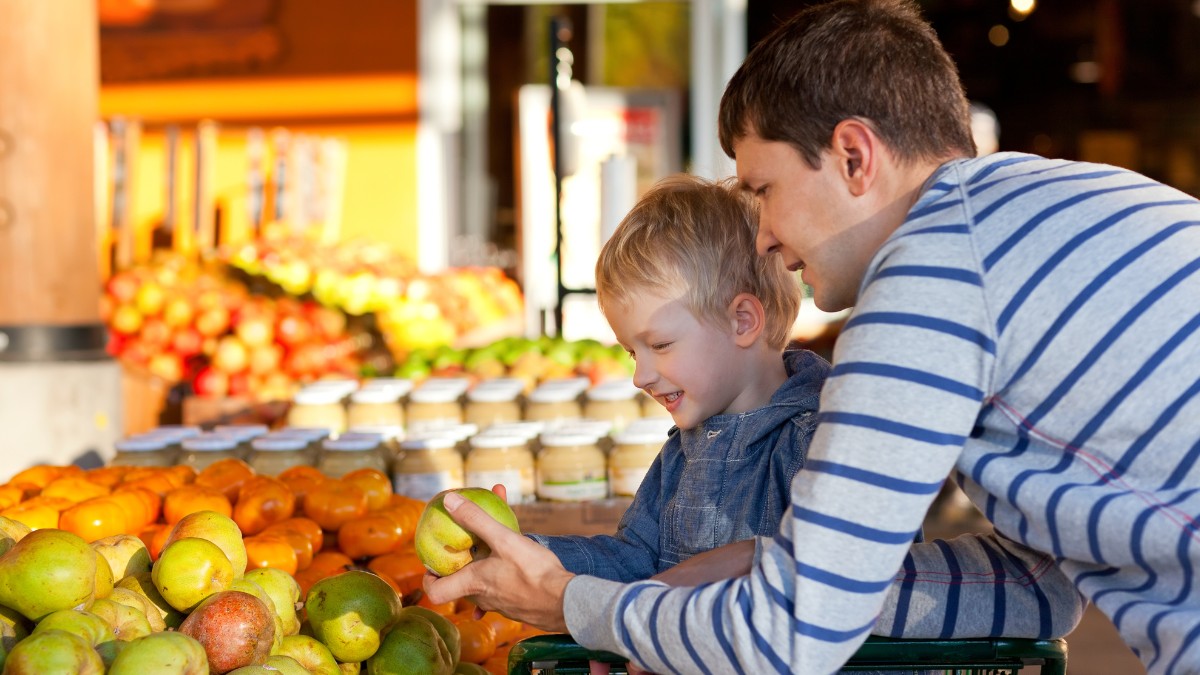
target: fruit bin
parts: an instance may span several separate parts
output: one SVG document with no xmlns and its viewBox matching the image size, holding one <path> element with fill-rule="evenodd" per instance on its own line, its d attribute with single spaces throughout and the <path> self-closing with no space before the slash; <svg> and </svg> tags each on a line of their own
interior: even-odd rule
<svg viewBox="0 0 1200 675">
<path fill-rule="evenodd" d="M 1041 640 L 1010 638 L 987 638 L 952 640 L 927 640 L 893 639 L 871 635 L 841 672 L 853 672 L 886 670 L 900 672 L 951 672 L 957 675 L 995 675 L 1018 672 L 1027 666 L 1039 665 L 1041 675 L 1067 675 L 1067 644 L 1065 640 Z M 589 661 L 594 660 L 609 664 L 614 675 L 626 673 L 624 657 L 610 652 L 585 649 L 564 633 L 530 637 L 517 643 L 509 653 L 509 675 L 569 675 L 589 673 Z"/>
</svg>

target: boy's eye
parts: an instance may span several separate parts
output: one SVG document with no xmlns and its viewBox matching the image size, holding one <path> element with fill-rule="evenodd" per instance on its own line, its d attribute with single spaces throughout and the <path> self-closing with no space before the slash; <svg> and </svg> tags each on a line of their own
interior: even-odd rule
<svg viewBox="0 0 1200 675">
<path fill-rule="evenodd" d="M 663 343 L 659 343 L 652 345 L 652 349 L 656 351 L 661 351 L 665 349 L 672 344 L 669 342 L 665 342 Z"/>
</svg>

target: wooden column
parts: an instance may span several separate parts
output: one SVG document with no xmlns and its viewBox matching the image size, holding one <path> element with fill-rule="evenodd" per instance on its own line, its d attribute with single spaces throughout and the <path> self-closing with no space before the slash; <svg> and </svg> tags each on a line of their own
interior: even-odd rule
<svg viewBox="0 0 1200 675">
<path fill-rule="evenodd" d="M 98 108 L 98 29 L 95 0 L 3 0 L 0 4 L 0 326 L 78 326 L 99 324 L 99 282 L 98 278 L 93 187 L 93 130 Z"/>
</svg>

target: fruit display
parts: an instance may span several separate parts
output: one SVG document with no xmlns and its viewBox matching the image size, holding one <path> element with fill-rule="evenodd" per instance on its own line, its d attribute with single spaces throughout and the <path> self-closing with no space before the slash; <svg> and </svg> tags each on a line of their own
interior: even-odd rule
<svg viewBox="0 0 1200 675">
<path fill-rule="evenodd" d="M 202 261 L 159 250 L 152 262 L 116 272 L 105 284 L 101 311 L 110 333 L 109 351 L 128 366 L 171 383 L 187 383 L 196 395 L 215 398 L 231 396 L 261 401 L 287 400 L 298 385 L 323 377 L 386 373 L 415 350 L 450 346 L 473 332 L 501 325 L 501 332 L 510 332 L 522 316 L 522 297 L 515 283 L 496 268 L 461 268 L 420 276 L 409 262 L 384 247 L 351 242 L 335 246 L 321 245 L 302 237 L 247 243 Z"/>
<path fill-rule="evenodd" d="M 387 476 L 371 468 L 332 478 L 304 465 L 272 477 L 257 474 L 240 459 L 223 459 L 198 472 L 186 466 L 154 467 L 109 466 L 95 469 L 42 465 L 20 472 L 0 488 L 0 665 L 5 673 L 346 673 L 505 673 L 510 645 L 540 631 L 490 612 L 480 616 L 468 602 L 431 605 L 420 589 L 426 570 L 413 541 L 453 539 L 457 525 L 419 525 L 427 504 L 393 493 Z M 466 495 L 502 517 L 508 506 L 489 492 Z"/>
<path fill-rule="evenodd" d="M 441 377 L 468 376 L 477 381 L 500 377 L 515 378 L 525 382 L 527 390 L 543 381 L 581 376 L 587 378 L 594 384 L 612 379 L 627 378 L 633 374 L 633 360 L 619 344 L 607 345 L 592 339 L 570 340 L 554 337 L 527 338 L 514 336 L 502 338 L 482 347 L 462 349 L 447 345 L 411 350 L 395 370 L 395 375 L 418 382 L 430 376 Z"/>
</svg>

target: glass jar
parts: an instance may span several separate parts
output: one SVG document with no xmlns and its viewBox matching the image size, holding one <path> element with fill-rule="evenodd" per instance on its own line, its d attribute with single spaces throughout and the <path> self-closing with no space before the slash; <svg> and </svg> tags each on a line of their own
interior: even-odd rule
<svg viewBox="0 0 1200 675">
<path fill-rule="evenodd" d="M 375 388 L 363 388 L 351 394 L 346 416 L 347 427 L 375 426 L 403 426 L 404 422 L 403 408 L 400 402 L 401 394 L 396 390 L 387 388 L 377 387 Z"/>
<path fill-rule="evenodd" d="M 199 472 L 219 460 L 230 458 L 238 458 L 237 442 L 231 437 L 215 433 L 204 433 L 191 438 L 187 438 L 182 441 L 182 449 L 177 463 L 190 466 Z"/>
<path fill-rule="evenodd" d="M 614 431 L 619 432 L 632 422 L 642 417 L 641 405 L 638 399 L 640 391 L 630 380 L 612 380 L 591 388 L 586 393 L 583 414 L 584 418 L 606 420 L 612 423 Z"/>
<path fill-rule="evenodd" d="M 405 412 L 407 423 L 407 432 L 418 433 L 429 429 L 463 422 L 463 408 L 459 401 L 462 392 L 455 387 L 441 386 L 428 387 L 423 385 L 412 392 Z"/>
<path fill-rule="evenodd" d="M 507 491 L 507 501 L 511 504 L 534 502 L 536 492 L 534 456 L 527 446 L 524 439 L 518 436 L 498 435 L 475 435 L 470 442 L 471 448 L 465 462 L 465 485 L 469 487 L 482 487 L 489 490 L 496 484 L 503 484 Z"/>
<path fill-rule="evenodd" d="M 392 471 L 393 483 L 395 493 L 427 502 L 443 490 L 463 487 L 465 478 L 463 457 L 455 447 L 455 439 L 443 436 L 429 436 L 430 437 L 408 439 L 402 442 Z"/>
<path fill-rule="evenodd" d="M 413 388 L 413 384 L 412 380 L 404 378 L 397 378 L 384 377 L 380 378 L 373 378 L 362 382 L 361 390 L 376 389 L 384 389 L 396 392 L 399 399 L 402 399 L 410 393 Z"/>
<path fill-rule="evenodd" d="M 292 467 L 312 465 L 312 456 L 307 441 L 299 436 L 268 435 L 252 440 L 248 462 L 258 475 L 275 476 Z"/>
<path fill-rule="evenodd" d="M 168 445 L 168 452 L 176 463 L 182 451 L 182 443 L 184 439 L 198 436 L 203 432 L 199 426 L 189 425 L 161 425 L 148 431 L 145 435 L 165 439 Z"/>
<path fill-rule="evenodd" d="M 467 392 L 466 398 L 465 417 L 466 422 L 475 424 L 481 428 L 494 424 L 520 421 L 522 416 L 519 398 L 523 385 L 519 380 L 505 378 L 486 381 Z"/>
<path fill-rule="evenodd" d="M 582 419 L 564 420 L 550 431 L 591 436 L 595 441 L 600 450 L 606 454 L 611 450 L 612 446 L 610 434 L 614 432 L 613 424 L 610 420 L 581 418 Z"/>
<path fill-rule="evenodd" d="M 540 500 L 574 502 L 602 499 L 608 496 L 608 484 L 606 458 L 596 443 L 596 438 L 592 435 L 567 432 L 548 432 L 541 436 L 542 449 L 537 458 L 537 495 Z"/>
<path fill-rule="evenodd" d="M 613 439 L 614 446 L 608 458 L 608 468 L 610 485 L 613 496 L 634 496 L 667 438 L 665 432 L 646 426 L 639 428 L 635 426 L 615 435 Z"/>
<path fill-rule="evenodd" d="M 387 461 L 381 446 L 381 438 L 374 434 L 351 435 L 347 434 L 335 439 L 331 438 L 323 442 L 317 468 L 328 477 L 339 478 L 352 471 L 365 468 L 375 469 L 385 473 L 388 471 Z"/>
<path fill-rule="evenodd" d="M 271 434 L 274 436 L 303 438 L 308 446 L 309 462 L 315 466 L 323 441 L 333 436 L 331 430 L 323 427 L 285 427 Z"/>
<path fill-rule="evenodd" d="M 521 421 L 508 423 L 495 424 L 482 429 L 478 435 L 489 435 L 516 436 L 522 439 L 527 447 L 535 456 L 541 447 L 537 439 L 547 426 L 541 422 Z"/>
<path fill-rule="evenodd" d="M 550 426 L 569 419 L 577 419 L 582 417 L 582 408 L 579 403 L 578 398 L 580 392 L 574 387 L 543 384 L 534 389 L 528 396 L 524 415 L 526 420 L 543 422 Z"/>
<path fill-rule="evenodd" d="M 175 453 L 171 448 L 168 439 L 164 436 L 157 436 L 149 434 L 141 434 L 117 440 L 114 445 L 115 453 L 111 465 L 134 466 L 168 467 L 174 464 Z"/>
<path fill-rule="evenodd" d="M 238 442 L 238 456 L 245 459 L 250 456 L 252 449 L 252 441 L 267 434 L 269 430 L 266 425 L 255 424 L 251 425 L 217 425 L 212 432 L 229 436 Z"/>
<path fill-rule="evenodd" d="M 346 410 L 342 402 L 344 396 L 342 387 L 315 387 L 311 385 L 295 393 L 286 421 L 289 427 L 315 427 L 329 429 L 334 435 L 345 431 L 347 425 Z"/>
</svg>

